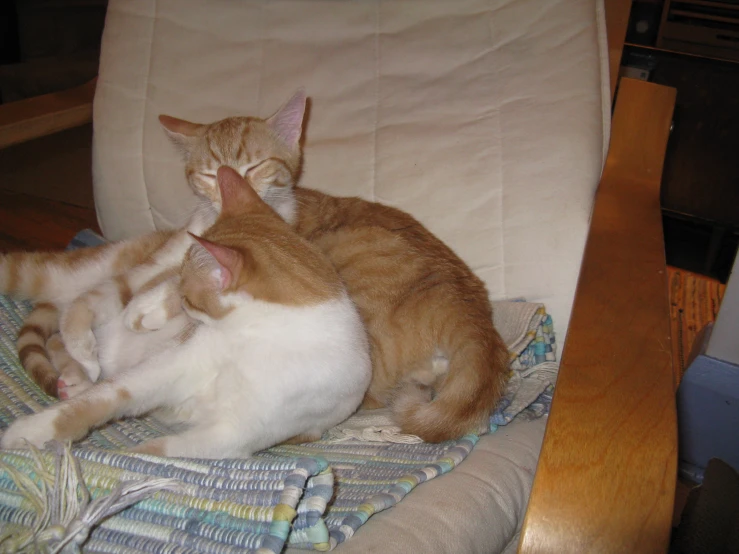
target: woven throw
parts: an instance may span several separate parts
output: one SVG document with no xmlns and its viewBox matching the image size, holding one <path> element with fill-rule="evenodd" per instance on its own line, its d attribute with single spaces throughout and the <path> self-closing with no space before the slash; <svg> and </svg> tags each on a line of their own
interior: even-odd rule
<svg viewBox="0 0 739 554">
<path fill-rule="evenodd" d="M 186 486 L 186 493 L 163 491 L 122 511 L 94 529 L 84 547 L 85 552 L 131 553 L 135 552 L 210 553 L 252 552 L 279 553 L 286 543 L 307 549 L 328 550 L 349 538 L 371 515 L 394 505 L 416 486 L 453 469 L 467 456 L 479 438 L 473 435 L 438 445 L 323 441 L 306 445 L 275 447 L 252 458 L 211 461 L 165 459 L 124 453 L 120 450 L 167 433 L 167 429 L 152 417 L 119 421 L 94 432 L 73 450 L 93 499 L 110 493 L 118 483 L 153 476 L 178 478 Z M 16 417 L 38 411 L 53 402 L 28 377 L 18 361 L 15 340 L 30 305 L 0 296 L 0 428 L 6 428 Z M 0 470 L 0 532 L 31 526 L 34 515 L 33 507 L 6 471 Z M 0 451 L 0 460 L 33 477 L 35 464 L 28 451 Z"/>
<path fill-rule="evenodd" d="M 455 468 L 470 452 L 479 439 L 475 434 L 437 445 L 397 440 L 398 430 L 393 431 L 394 442 L 330 432 L 322 441 L 304 445 L 277 446 L 251 458 L 214 461 L 166 459 L 124 453 L 126 448 L 168 433 L 168 429 L 151 416 L 113 423 L 94 432 L 73 450 L 93 499 L 109 494 L 119 483 L 153 476 L 174 478 L 183 483 L 186 492 L 164 491 L 121 512 L 94 529 L 83 549 L 87 552 L 131 553 L 135 552 L 212 553 L 248 552 L 279 553 L 285 545 L 325 551 L 350 538 L 373 514 L 396 505 L 413 488 Z M 490 431 L 515 419 L 532 419 L 548 412 L 556 371 L 556 344 L 551 322 L 542 305 L 515 301 L 494 303 L 495 323 L 510 351 L 511 364 L 510 379 L 503 399 L 491 418 Z M 44 394 L 28 377 L 17 359 L 16 336 L 31 305 L 0 296 L 0 429 L 4 429 L 19 415 L 36 412 L 55 401 Z M 32 524 L 32 508 L 7 473 L 0 469 L 0 537 L 4 527 L 19 530 Z M 35 472 L 32 457 L 27 451 L 0 452 L 0 460 L 31 476 Z M 69 248 L 100 245 L 105 239 L 86 229 L 74 238 Z M 364 425 L 364 430 L 388 414 L 378 409 Z"/>
</svg>

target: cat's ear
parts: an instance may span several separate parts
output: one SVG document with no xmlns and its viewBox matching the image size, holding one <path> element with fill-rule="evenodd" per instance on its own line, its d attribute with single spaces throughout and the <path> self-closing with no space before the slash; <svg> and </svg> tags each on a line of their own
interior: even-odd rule
<svg viewBox="0 0 739 554">
<path fill-rule="evenodd" d="M 221 166 L 217 171 L 217 182 L 219 186 L 221 198 L 221 213 L 227 215 L 236 215 L 244 212 L 246 207 L 258 204 L 263 204 L 263 201 L 249 183 L 247 179 L 243 178 L 237 171 L 228 166 Z"/>
<path fill-rule="evenodd" d="M 240 262 L 241 256 L 236 250 L 213 242 L 193 234 L 189 233 L 208 253 L 214 270 L 214 278 L 216 278 L 221 291 L 226 290 L 233 282 L 238 275 L 241 266 Z"/>
<path fill-rule="evenodd" d="M 272 116 L 266 120 L 272 130 L 289 148 L 294 149 L 298 148 L 301 135 L 306 106 L 306 94 L 304 88 L 299 88 L 288 102 L 284 105 Z"/>
<path fill-rule="evenodd" d="M 206 125 L 194 123 L 181 119 L 166 115 L 160 115 L 158 119 L 171 141 L 186 153 L 188 153 L 193 144 L 201 137 L 205 129 Z"/>
</svg>

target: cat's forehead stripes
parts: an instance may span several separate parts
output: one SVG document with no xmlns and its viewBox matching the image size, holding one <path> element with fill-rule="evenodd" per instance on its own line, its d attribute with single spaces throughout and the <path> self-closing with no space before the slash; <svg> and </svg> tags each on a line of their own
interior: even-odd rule
<svg viewBox="0 0 739 554">
<path fill-rule="evenodd" d="M 222 165 L 225 163 L 223 157 L 218 150 L 215 141 L 208 141 L 208 147 L 209 153 L 212 159 L 216 161 L 217 164 Z"/>
<path fill-rule="evenodd" d="M 254 136 L 257 126 L 253 124 L 258 121 L 254 118 L 244 117 L 234 117 L 215 122 L 209 126 L 205 135 L 210 155 L 215 162 L 220 165 L 239 163 L 251 164 L 253 160 L 258 159 L 261 152 L 258 143 Z"/>
<path fill-rule="evenodd" d="M 203 126 L 197 137 L 190 141 L 180 141 L 170 133 L 170 138 L 185 151 L 185 172 L 188 183 L 194 192 L 211 203 L 220 212 L 221 200 L 217 184 L 216 174 L 219 167 L 228 166 L 250 181 L 253 187 L 262 198 L 270 197 L 269 205 L 285 220 L 293 223 L 296 209 L 294 199 L 286 194 L 283 189 L 291 189 L 295 184 L 301 161 L 301 154 L 299 146 L 287 144 L 272 118 L 266 120 L 254 117 L 229 117 Z"/>
</svg>

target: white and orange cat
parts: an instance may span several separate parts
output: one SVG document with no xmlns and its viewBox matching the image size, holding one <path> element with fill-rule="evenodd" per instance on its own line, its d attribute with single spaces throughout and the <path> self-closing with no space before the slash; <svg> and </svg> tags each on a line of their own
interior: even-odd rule
<svg viewBox="0 0 739 554">
<path fill-rule="evenodd" d="M 233 169 L 221 167 L 216 174 L 222 210 L 214 225 L 188 249 L 177 280 L 181 309 L 162 327 L 175 326 L 178 340 L 133 366 L 119 369 L 75 397 L 52 406 L 39 413 L 16 420 L 5 432 L 0 442 L 4 448 L 22 447 L 26 441 L 39 447 L 49 440 L 81 439 L 93 428 L 118 417 L 133 416 L 163 408 L 170 411 L 170 421 L 187 427 L 183 432 L 146 442 L 135 450 L 155 455 L 211 458 L 247 454 L 287 440 L 314 440 L 356 411 L 370 382 L 371 370 L 366 335 L 356 308 L 346 292 L 336 271 L 317 248 L 298 236 Z M 103 350 L 107 341 L 99 339 L 98 348 Z"/>
</svg>

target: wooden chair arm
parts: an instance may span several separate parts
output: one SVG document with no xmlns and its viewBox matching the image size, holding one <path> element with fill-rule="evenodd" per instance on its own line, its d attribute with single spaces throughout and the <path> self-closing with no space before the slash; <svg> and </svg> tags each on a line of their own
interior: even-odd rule
<svg viewBox="0 0 739 554">
<path fill-rule="evenodd" d="M 610 150 L 597 194 L 569 329 L 544 441 L 519 545 L 519 553 L 562 552 L 572 553 L 665 552 L 668 546 L 676 480 L 677 437 L 674 380 L 671 356 L 668 293 L 659 196 L 662 170 L 676 94 L 674 89 L 636 80 L 622 78 L 613 119 Z"/>
<path fill-rule="evenodd" d="M 0 149 L 15 144 L 27 141 L 92 122 L 92 105 L 97 77 L 84 85 L 58 92 L 0 105 Z"/>
</svg>

